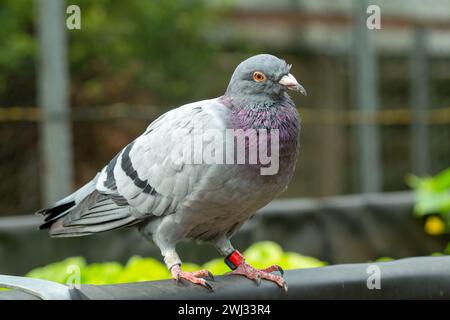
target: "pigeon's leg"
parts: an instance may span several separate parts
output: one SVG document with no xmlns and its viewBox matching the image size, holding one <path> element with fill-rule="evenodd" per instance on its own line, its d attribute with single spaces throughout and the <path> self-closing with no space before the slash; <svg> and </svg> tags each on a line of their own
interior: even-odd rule
<svg viewBox="0 0 450 320">
<path fill-rule="evenodd" d="M 255 281 L 259 286 L 261 279 L 265 279 L 274 282 L 286 291 L 287 291 L 288 287 L 286 282 L 282 276 L 284 272 L 282 268 L 277 265 L 273 265 L 267 268 L 259 270 L 246 263 L 244 258 L 241 253 L 233 248 L 229 239 L 223 238 L 216 242 L 216 246 L 220 253 L 226 256 L 225 263 L 233 270 L 226 274 L 231 275 L 241 275 Z M 281 276 L 275 275 L 270 272 L 279 271 L 281 274 Z"/>
<path fill-rule="evenodd" d="M 201 270 L 192 272 L 182 271 L 181 266 L 182 263 L 175 249 L 176 243 L 181 239 L 177 231 L 177 224 L 174 224 L 172 218 L 164 218 L 160 224 L 153 230 L 151 230 L 153 242 L 159 247 L 164 258 L 164 261 L 167 267 L 170 271 L 173 279 L 178 283 L 183 280 L 202 286 L 212 291 L 213 290 L 212 286 L 205 278 L 209 278 L 210 280 L 214 280 L 212 274 L 206 270 Z M 146 233 L 144 230 L 144 236 Z M 150 225 L 148 231 L 151 227 Z"/>
</svg>

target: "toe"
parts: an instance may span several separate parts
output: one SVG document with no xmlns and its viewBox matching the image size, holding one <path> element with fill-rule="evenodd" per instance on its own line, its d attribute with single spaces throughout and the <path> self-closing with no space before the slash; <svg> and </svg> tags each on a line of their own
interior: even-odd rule
<svg viewBox="0 0 450 320">
<path fill-rule="evenodd" d="M 209 282 L 205 280 L 202 285 L 203 286 L 208 289 L 208 290 L 212 292 L 214 291 L 212 286 L 210 282 L 209 284 Z"/>
<path fill-rule="evenodd" d="M 261 272 L 261 278 L 262 278 L 266 280 L 274 282 L 280 287 L 287 291 L 287 284 L 285 280 L 280 276 L 279 276 L 264 272 Z"/>
<path fill-rule="evenodd" d="M 174 278 L 177 284 L 178 284 L 183 280 L 190 283 L 202 286 L 211 291 L 213 291 L 213 288 L 211 284 L 203 278 L 199 277 L 200 276 L 208 276 L 209 272 L 205 270 L 201 270 L 198 272 L 186 272 L 179 270 L 175 270 L 173 274 L 173 278 Z"/>
<path fill-rule="evenodd" d="M 276 271 L 280 272 L 281 276 L 282 275 L 284 274 L 284 270 L 278 265 L 273 265 L 264 269 L 262 269 L 259 271 L 270 273 Z"/>
<path fill-rule="evenodd" d="M 214 279 L 214 277 L 210 271 L 206 270 L 201 270 L 193 272 L 193 274 L 195 277 L 199 277 L 208 278 L 208 279 L 213 281 Z"/>
</svg>

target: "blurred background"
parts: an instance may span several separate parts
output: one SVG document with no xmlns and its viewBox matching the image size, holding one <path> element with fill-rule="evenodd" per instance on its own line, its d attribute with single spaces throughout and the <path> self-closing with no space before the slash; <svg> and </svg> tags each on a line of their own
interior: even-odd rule
<svg viewBox="0 0 450 320">
<path fill-rule="evenodd" d="M 0 8 L 0 216 L 30 215 L 41 207 L 64 196 L 87 182 L 125 145 L 144 130 L 149 123 L 162 113 L 181 104 L 222 95 L 237 64 L 251 55 L 264 52 L 279 56 L 293 65 L 292 72 L 308 91 L 308 97 L 292 95 L 302 118 L 301 149 L 295 177 L 283 198 L 312 198 L 409 190 L 407 175 L 427 176 L 439 173 L 450 165 L 450 0 L 334 0 L 212 0 L 154 0 L 150 1 L 86 0 L 56 1 L 36 0 L 1 0 Z M 320 250 L 302 248 L 332 262 L 344 262 L 397 253 L 375 252 L 362 248 L 363 255 L 336 259 Z M 81 29 L 66 29 L 66 8 L 73 3 L 81 8 Z M 368 30 L 366 20 L 372 15 L 366 11 L 369 4 L 378 5 L 381 10 L 381 29 Z M 432 253 L 428 247 L 418 253 Z"/>
</svg>

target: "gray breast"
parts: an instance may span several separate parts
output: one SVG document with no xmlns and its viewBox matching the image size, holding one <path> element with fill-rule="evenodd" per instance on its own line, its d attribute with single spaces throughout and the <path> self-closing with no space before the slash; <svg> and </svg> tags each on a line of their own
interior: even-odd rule
<svg viewBox="0 0 450 320">
<path fill-rule="evenodd" d="M 209 241 L 225 234 L 231 236 L 259 209 L 266 205 L 285 188 L 290 179 L 286 169 L 274 176 L 261 176 L 259 170 L 250 170 L 243 165 L 223 165 L 212 172 L 208 179 L 208 183 L 205 184 L 189 197 L 178 214 L 180 223 L 191 226 L 185 238 Z"/>
</svg>

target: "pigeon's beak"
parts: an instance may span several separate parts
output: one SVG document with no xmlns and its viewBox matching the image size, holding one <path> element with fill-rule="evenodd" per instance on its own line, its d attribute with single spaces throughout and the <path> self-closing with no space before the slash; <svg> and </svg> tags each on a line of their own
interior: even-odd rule
<svg viewBox="0 0 450 320">
<path fill-rule="evenodd" d="M 307 93 L 304 87 L 298 83 L 294 76 L 293 75 L 289 73 L 289 74 L 284 76 L 279 80 L 279 84 L 283 85 L 284 86 L 288 89 L 293 90 L 299 92 L 304 95 L 307 96 Z"/>
</svg>

